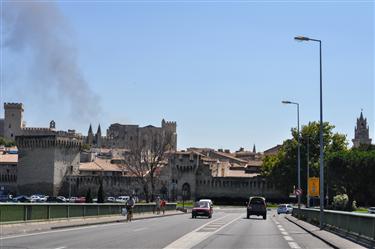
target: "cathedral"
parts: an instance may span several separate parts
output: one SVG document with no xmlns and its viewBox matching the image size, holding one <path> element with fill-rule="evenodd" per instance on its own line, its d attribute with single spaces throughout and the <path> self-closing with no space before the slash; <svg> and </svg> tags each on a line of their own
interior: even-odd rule
<svg viewBox="0 0 375 249">
<path fill-rule="evenodd" d="M 367 124 L 367 118 L 364 118 L 363 115 L 362 110 L 359 118 L 357 118 L 357 123 L 355 128 L 355 132 L 354 139 L 352 139 L 353 145 L 354 148 L 358 148 L 362 145 L 371 145 L 371 141 L 372 141 L 369 136 L 369 127 Z"/>
</svg>

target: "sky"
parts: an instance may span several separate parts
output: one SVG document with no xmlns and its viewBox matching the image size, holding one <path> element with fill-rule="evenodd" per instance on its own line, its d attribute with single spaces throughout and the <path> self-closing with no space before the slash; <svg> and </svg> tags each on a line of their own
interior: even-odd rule
<svg viewBox="0 0 375 249">
<path fill-rule="evenodd" d="M 300 125 L 319 120 L 319 44 L 314 42 L 296 42 L 293 38 L 299 34 L 322 40 L 323 80 L 323 119 L 335 125 L 335 132 L 346 134 L 350 145 L 354 134 L 354 127 L 362 109 L 370 127 L 370 136 L 374 139 L 374 1 L 121 1 L 114 1 L 1 1 L 1 81 L 0 94 L 1 102 L 23 102 L 25 110 L 24 117 L 29 127 L 48 127 L 50 120 L 55 120 L 57 128 L 62 130 L 73 129 L 86 134 L 91 123 L 95 132 L 99 123 L 103 132 L 113 123 L 148 125 L 160 126 L 162 118 L 177 122 L 178 148 L 206 147 L 236 150 L 242 147 L 251 150 L 254 144 L 259 152 L 281 143 L 290 137 L 290 129 L 297 126 L 296 106 L 280 104 L 283 99 L 300 103 Z"/>
</svg>

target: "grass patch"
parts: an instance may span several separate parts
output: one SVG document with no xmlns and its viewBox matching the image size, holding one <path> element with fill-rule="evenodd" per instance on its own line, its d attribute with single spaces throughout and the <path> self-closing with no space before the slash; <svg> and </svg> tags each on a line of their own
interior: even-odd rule
<svg viewBox="0 0 375 249">
<path fill-rule="evenodd" d="M 185 207 L 193 207 L 194 203 L 193 201 L 189 200 L 187 201 L 185 201 L 184 204 Z M 181 201 L 177 202 L 177 207 L 183 207 L 183 203 L 184 202 Z"/>
<path fill-rule="evenodd" d="M 368 209 L 366 208 L 361 207 L 359 208 L 358 208 L 354 211 L 352 212 L 363 213 L 368 213 Z"/>
<path fill-rule="evenodd" d="M 267 208 L 276 208 L 280 205 L 279 204 L 273 203 L 267 203 Z"/>
</svg>

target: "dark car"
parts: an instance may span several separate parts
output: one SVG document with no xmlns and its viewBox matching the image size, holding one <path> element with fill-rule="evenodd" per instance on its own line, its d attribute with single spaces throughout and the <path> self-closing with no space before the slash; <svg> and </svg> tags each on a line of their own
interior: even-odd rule
<svg viewBox="0 0 375 249">
<path fill-rule="evenodd" d="M 194 207 L 192 210 L 192 218 L 196 218 L 198 216 L 207 216 L 208 218 L 212 218 L 213 209 L 211 205 L 208 201 L 198 201 L 200 202 L 196 202 Z"/>
<path fill-rule="evenodd" d="M 20 196 L 18 196 L 12 199 L 13 202 L 31 202 L 30 198 L 26 196 L 22 195 Z"/>
<path fill-rule="evenodd" d="M 46 202 L 51 203 L 64 203 L 65 201 L 60 197 L 53 196 L 49 196 L 46 201 Z"/>
<path fill-rule="evenodd" d="M 0 195 L 0 202 L 8 202 L 12 201 L 12 195 Z"/>
<path fill-rule="evenodd" d="M 247 205 L 247 218 L 249 219 L 251 215 L 262 216 L 263 216 L 263 219 L 266 219 L 267 213 L 267 209 L 266 205 L 265 198 L 261 197 L 250 197 L 249 201 Z"/>
</svg>

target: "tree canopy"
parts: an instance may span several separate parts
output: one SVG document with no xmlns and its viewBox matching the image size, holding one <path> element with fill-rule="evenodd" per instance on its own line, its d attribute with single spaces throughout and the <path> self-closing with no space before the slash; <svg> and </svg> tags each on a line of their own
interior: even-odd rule
<svg viewBox="0 0 375 249">
<path fill-rule="evenodd" d="M 262 175 L 266 177 L 274 183 L 284 194 L 288 194 L 292 192 L 294 186 L 297 186 L 297 159 L 298 133 L 296 128 L 292 128 L 291 133 L 292 137 L 284 141 L 280 149 L 276 155 L 266 156 L 263 162 L 262 169 Z M 319 134 L 320 122 L 311 122 L 306 125 L 302 126 L 300 133 L 300 148 L 301 184 L 301 188 L 303 189 L 303 193 L 306 193 L 307 185 L 307 156 L 309 157 L 310 173 L 310 177 L 315 176 L 319 176 L 319 157 L 320 151 Z M 325 156 L 334 152 L 347 150 L 347 146 L 346 135 L 333 132 L 335 126 L 325 122 L 323 125 L 323 134 L 324 150 Z"/>
</svg>

